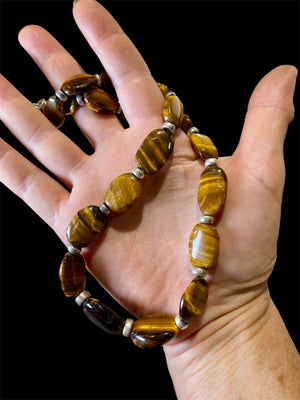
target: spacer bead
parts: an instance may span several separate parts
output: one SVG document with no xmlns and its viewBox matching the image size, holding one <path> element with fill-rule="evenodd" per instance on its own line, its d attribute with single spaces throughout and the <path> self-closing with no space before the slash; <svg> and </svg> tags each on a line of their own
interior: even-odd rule
<svg viewBox="0 0 300 400">
<path fill-rule="evenodd" d="M 200 133 L 198 129 L 199 128 L 197 128 L 193 126 L 193 127 L 190 128 L 187 132 L 187 136 L 190 136 L 192 134 L 198 134 Z"/>
<path fill-rule="evenodd" d="M 193 269 L 192 273 L 196 276 L 202 277 L 206 277 L 207 273 L 207 269 L 202 267 L 193 267 Z"/>
<path fill-rule="evenodd" d="M 76 96 L 76 100 L 79 106 L 84 106 L 85 104 L 80 94 L 77 94 Z"/>
<path fill-rule="evenodd" d="M 211 166 L 215 166 L 217 165 L 217 161 L 219 161 L 215 158 L 210 158 L 206 159 L 204 164 L 205 166 L 205 168 L 207 168 Z"/>
<path fill-rule="evenodd" d="M 131 332 L 135 321 L 133 319 L 129 318 L 125 321 L 125 324 L 123 328 L 122 335 L 126 337 L 130 337 Z"/>
<path fill-rule="evenodd" d="M 66 102 L 68 100 L 68 96 L 61 90 L 57 90 L 55 93 L 56 97 L 62 101 L 62 102 Z"/>
<path fill-rule="evenodd" d="M 166 93 L 165 98 L 166 99 L 170 96 L 177 96 L 175 92 L 171 91 L 170 91 Z"/>
<path fill-rule="evenodd" d="M 107 215 L 111 212 L 111 211 L 108 206 L 107 206 L 105 202 L 103 203 L 99 206 L 100 211 L 104 214 Z"/>
<path fill-rule="evenodd" d="M 132 174 L 138 179 L 140 180 L 144 178 L 144 174 L 145 175 L 143 170 L 141 168 L 137 167 L 132 170 Z"/>
<path fill-rule="evenodd" d="M 207 224 L 213 224 L 214 220 L 214 217 L 210 215 L 201 215 L 200 218 L 200 223 Z"/>
<path fill-rule="evenodd" d="M 175 323 L 177 327 L 181 330 L 183 330 L 187 329 L 188 325 L 188 323 L 183 320 L 178 314 L 175 318 Z"/>
<path fill-rule="evenodd" d="M 95 74 L 94 76 L 97 80 L 96 86 L 100 87 L 102 83 L 102 79 L 100 74 Z"/>
<path fill-rule="evenodd" d="M 174 133 L 176 130 L 176 126 L 172 123 L 168 122 L 164 122 L 162 126 L 162 129 L 170 135 L 174 134 Z"/>
<path fill-rule="evenodd" d="M 47 102 L 44 98 L 41 99 L 37 102 L 32 104 L 38 109 L 42 111 L 45 106 Z"/>
<path fill-rule="evenodd" d="M 69 253 L 71 253 L 73 255 L 78 255 L 81 251 L 81 249 L 76 247 L 69 243 L 67 247 Z"/>
<path fill-rule="evenodd" d="M 75 299 L 76 304 L 80 306 L 82 306 L 85 301 L 91 297 L 91 293 L 85 290 L 83 290 Z"/>
</svg>

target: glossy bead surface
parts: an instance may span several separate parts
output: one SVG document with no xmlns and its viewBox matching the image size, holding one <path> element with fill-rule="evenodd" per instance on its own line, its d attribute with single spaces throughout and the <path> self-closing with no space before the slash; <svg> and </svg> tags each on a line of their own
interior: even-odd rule
<svg viewBox="0 0 300 400">
<path fill-rule="evenodd" d="M 90 320 L 100 328 L 106 332 L 115 335 L 121 335 L 125 322 L 125 320 L 114 311 L 110 308 L 98 300 L 93 298 L 89 298 L 89 299 L 85 301 L 83 305 L 83 309 L 84 313 L 87 317 Z"/>
<path fill-rule="evenodd" d="M 139 148 L 135 156 L 135 160 L 138 167 L 139 167 L 143 170 L 145 174 L 150 175 L 154 174 L 159 171 L 159 169 L 163 167 L 167 161 L 173 150 L 174 144 L 173 137 L 168 134 L 168 133 L 161 129 L 158 129 L 151 132 L 145 139 Z"/>
<path fill-rule="evenodd" d="M 74 255 L 68 252 L 67 252 L 63 258 L 61 264 L 60 263 L 59 275 L 63 292 L 68 297 L 76 297 L 84 290 L 86 282 L 85 263 L 83 256 L 80 254 Z"/>
<path fill-rule="evenodd" d="M 85 103 L 91 110 L 105 114 L 110 114 L 117 113 L 118 109 L 119 109 L 119 105 L 116 99 L 110 94 L 99 88 L 94 88 L 84 93 L 83 98 Z"/>
<path fill-rule="evenodd" d="M 51 96 L 47 101 L 44 107 L 43 108 L 43 112 L 44 114 L 50 122 L 52 122 L 55 127 L 59 128 L 63 124 L 65 119 L 65 115 L 62 110 L 61 107 L 61 101 L 55 96 Z"/>
<path fill-rule="evenodd" d="M 175 322 L 174 317 L 168 314 L 159 313 L 157 314 L 153 314 L 147 315 L 139 319 L 134 323 L 131 334 L 131 338 L 133 342 L 137 347 L 145 349 L 151 349 L 162 346 L 179 333 L 179 329 Z"/>
<path fill-rule="evenodd" d="M 224 172 L 221 168 L 214 166 L 205 169 L 200 176 L 200 180 L 198 192 L 198 202 L 201 212 L 207 215 L 214 215 L 219 212 L 225 203 L 227 190 L 227 180 L 226 176 Z"/>
<path fill-rule="evenodd" d="M 209 268 L 213 267 L 217 264 L 219 252 L 219 236 L 217 231 L 214 226 L 200 223 L 195 225 L 191 233 L 189 240 L 189 255 L 190 261 L 192 265 L 198 267 Z"/>
<path fill-rule="evenodd" d="M 187 288 L 182 296 L 180 304 L 179 315 L 185 322 L 190 323 L 193 321 L 202 313 L 208 298 L 208 286 L 206 280 L 201 277 L 195 277 L 191 282 Z"/>
<path fill-rule="evenodd" d="M 183 105 L 180 99 L 175 95 L 171 95 L 166 99 L 164 104 L 163 107 L 163 117 L 165 122 L 169 122 L 174 124 L 177 128 L 180 127 L 183 119 Z"/>
<path fill-rule="evenodd" d="M 139 198 L 142 192 L 142 182 L 131 173 L 127 173 L 119 176 L 113 181 L 111 183 L 104 196 L 105 203 L 111 211 L 118 213 L 126 211 L 134 202 L 138 198 Z"/>
<path fill-rule="evenodd" d="M 182 122 L 181 127 L 181 128 L 187 135 L 188 130 L 193 127 L 193 123 L 190 117 L 186 114 L 185 115 L 184 113 Z"/>
<path fill-rule="evenodd" d="M 107 225 L 108 220 L 107 215 L 101 212 L 98 206 L 89 206 L 79 211 L 76 215 L 75 215 L 70 223 L 67 228 L 67 232 L 66 232 L 68 241 L 74 246 L 79 248 L 84 247 L 88 245 L 94 241 L 99 238 L 104 231 Z"/>
<path fill-rule="evenodd" d="M 88 90 L 92 87 L 97 86 L 99 81 L 97 76 L 96 75 L 84 74 L 80 74 L 72 77 L 68 79 L 62 84 L 61 89 L 66 95 L 71 96 Z"/>
<path fill-rule="evenodd" d="M 209 158 L 218 158 L 218 152 L 214 144 L 208 136 L 200 134 L 191 134 L 190 136 L 191 144 L 193 148 L 197 155 L 199 155 L 201 159 L 205 160 Z"/>
<path fill-rule="evenodd" d="M 165 85 L 160 83 L 157 83 L 158 86 L 160 90 L 164 97 L 165 97 L 165 95 L 169 92 L 169 88 Z"/>
</svg>

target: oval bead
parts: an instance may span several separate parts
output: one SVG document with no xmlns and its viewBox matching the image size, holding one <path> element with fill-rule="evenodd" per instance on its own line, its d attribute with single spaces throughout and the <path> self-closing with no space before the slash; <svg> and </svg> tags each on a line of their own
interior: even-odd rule
<svg viewBox="0 0 300 400">
<path fill-rule="evenodd" d="M 190 323 L 193 321 L 202 313 L 208 298 L 208 286 L 206 280 L 201 277 L 197 277 L 192 280 L 182 296 L 180 304 L 179 315 L 185 322 Z"/>
<path fill-rule="evenodd" d="M 145 174 L 150 175 L 154 174 L 160 170 L 164 166 L 167 161 L 173 150 L 174 144 L 173 137 L 168 134 L 168 133 L 161 129 L 158 129 L 151 132 L 145 139 L 139 148 L 135 156 L 135 160 L 138 167 L 139 167 L 143 170 Z"/>
<path fill-rule="evenodd" d="M 195 133 L 190 135 L 190 138 L 191 144 L 195 152 L 201 159 L 205 160 L 209 158 L 218 158 L 218 153 L 217 149 L 212 141 L 208 136 L 200 134 L 201 133 Z"/>
<path fill-rule="evenodd" d="M 157 314 L 151 314 L 143 317 L 137 320 L 134 324 L 131 333 L 131 338 L 133 342 L 137 347 L 145 349 L 152 349 L 163 345 L 176 336 L 179 330 L 175 323 L 174 317 L 168 314 L 159 313 Z"/>
<path fill-rule="evenodd" d="M 86 207 L 81 210 L 75 215 L 70 223 L 67 228 L 66 232 L 69 243 L 78 248 L 84 247 L 88 245 L 99 238 L 104 231 L 107 225 L 108 221 L 107 215 L 101 212 L 98 206 L 92 206 L 94 205 Z"/>
<path fill-rule="evenodd" d="M 209 268 L 213 267 L 217 264 L 219 252 L 219 236 L 217 231 L 214 226 L 201 223 L 195 225 L 191 233 L 189 240 L 189 256 L 191 264 L 196 267 L 200 267 Z"/>
<path fill-rule="evenodd" d="M 186 114 L 185 115 L 184 113 L 182 122 L 181 127 L 181 128 L 187 135 L 188 130 L 193 127 L 193 123 L 190 117 Z"/>
<path fill-rule="evenodd" d="M 198 201 L 199 207 L 202 213 L 213 216 L 221 210 L 225 203 L 227 190 L 227 179 L 225 173 L 221 168 L 214 166 L 205 169 L 200 176 L 200 180 L 198 192 Z"/>
<path fill-rule="evenodd" d="M 78 94 L 88 90 L 93 87 L 98 85 L 98 78 L 96 75 L 84 74 L 80 74 L 72 77 L 66 80 L 62 85 L 60 90 L 62 90 L 66 95 L 70 96 Z"/>
<path fill-rule="evenodd" d="M 67 252 L 63 258 L 60 265 L 59 274 L 60 279 L 63 292 L 68 297 L 75 297 L 79 295 L 85 288 L 86 281 L 85 262 L 83 256 L 80 254 L 74 255 L 68 252 Z"/>
<path fill-rule="evenodd" d="M 114 311 L 110 308 L 98 300 L 93 298 L 90 298 L 84 302 L 83 307 L 83 311 L 87 318 L 100 328 L 106 332 L 113 335 L 121 335 L 122 331 L 125 324 L 125 320 Z"/>
<path fill-rule="evenodd" d="M 181 101 L 177 96 L 173 95 L 171 95 L 166 99 L 164 104 L 163 107 L 163 117 L 165 122 L 170 122 L 174 124 L 177 128 L 180 127 L 183 119 L 183 105 Z"/>
<path fill-rule="evenodd" d="M 99 112 L 105 114 L 112 114 L 117 112 L 119 108 L 119 105 L 116 99 L 110 94 L 99 88 L 95 88 L 88 91 L 84 93 L 83 98 L 86 105 L 95 112 Z"/>
<path fill-rule="evenodd" d="M 55 96 L 51 96 L 47 101 L 44 107 L 43 108 L 43 113 L 47 118 L 50 122 L 52 122 L 55 127 L 59 128 L 64 123 L 65 119 L 65 115 L 62 110 L 61 105 L 61 101 Z"/>
<path fill-rule="evenodd" d="M 165 95 L 169 92 L 169 88 L 164 84 L 158 83 L 157 81 L 157 84 L 163 96 L 165 97 Z"/>
<path fill-rule="evenodd" d="M 111 183 L 104 196 L 104 200 L 109 209 L 114 212 L 119 213 L 126 211 L 140 196 L 142 192 L 142 182 L 138 179 L 131 173 L 126 173 L 119 176 L 114 180 Z"/>
</svg>

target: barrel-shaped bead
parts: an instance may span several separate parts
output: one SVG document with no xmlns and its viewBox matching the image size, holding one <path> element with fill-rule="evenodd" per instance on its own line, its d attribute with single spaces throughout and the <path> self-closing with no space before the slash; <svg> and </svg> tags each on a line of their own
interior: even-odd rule
<svg viewBox="0 0 300 400">
<path fill-rule="evenodd" d="M 215 266 L 217 264 L 219 252 L 219 236 L 217 231 L 215 227 L 207 224 L 200 223 L 195 225 L 191 233 L 189 240 L 189 256 L 191 264 L 196 267 L 210 268 Z"/>
<path fill-rule="evenodd" d="M 75 215 L 70 223 L 67 228 L 66 232 L 69 243 L 78 248 L 84 247 L 88 245 L 99 238 L 104 231 L 107 225 L 108 221 L 107 215 L 101 212 L 98 206 L 91 205 L 81 210 Z"/>
<path fill-rule="evenodd" d="M 138 167 L 139 167 L 143 170 L 145 174 L 150 175 L 154 174 L 160 170 L 166 163 L 173 150 L 174 144 L 173 137 L 163 130 L 162 129 L 158 129 L 151 132 L 145 139 L 139 148 L 135 156 L 135 160 Z"/>
<path fill-rule="evenodd" d="M 199 207 L 202 213 L 206 215 L 214 215 L 219 212 L 225 203 L 227 190 L 227 179 L 224 171 L 220 168 L 216 166 L 212 166 L 205 169 L 201 174 L 198 192 L 198 201 Z"/>
<path fill-rule="evenodd" d="M 180 304 L 179 315 L 185 322 L 190 323 L 196 319 L 202 313 L 208 298 L 208 286 L 206 280 L 199 276 L 193 279 L 187 288 L 182 296 Z"/>
<path fill-rule="evenodd" d="M 55 96 L 51 96 L 47 101 L 44 107 L 43 108 L 43 113 L 47 118 L 50 122 L 52 122 L 55 127 L 59 128 L 63 124 L 65 119 L 65 115 L 63 111 L 62 112 L 61 100 L 60 100 Z"/>
<path fill-rule="evenodd" d="M 84 74 L 80 74 L 72 77 L 68 79 L 62 84 L 61 89 L 66 95 L 70 96 L 78 94 L 87 91 L 91 88 L 97 86 L 99 82 L 97 75 Z"/>
<path fill-rule="evenodd" d="M 116 99 L 110 94 L 103 90 L 98 88 L 94 88 L 84 93 L 83 98 L 86 105 L 91 109 L 96 112 L 107 114 L 113 114 L 117 112 L 119 108 L 119 105 Z"/>
<path fill-rule="evenodd" d="M 158 313 L 154 314 L 147 315 L 137 320 L 134 324 L 131 333 L 131 338 L 133 342 L 137 347 L 145 349 L 151 349 L 156 348 L 162 346 L 178 334 L 179 329 L 175 323 L 174 317 L 168 314 Z"/>
<path fill-rule="evenodd" d="M 75 297 L 79 295 L 83 291 L 85 287 L 86 281 L 85 262 L 83 256 L 80 254 L 74 255 L 68 252 L 64 256 L 61 262 L 59 271 L 59 275 L 62 289 L 66 297 Z"/>
<path fill-rule="evenodd" d="M 185 115 L 184 113 L 182 122 L 181 127 L 181 128 L 187 135 L 188 130 L 193 127 L 193 122 L 190 117 L 186 114 Z"/>
<path fill-rule="evenodd" d="M 209 158 L 218 158 L 218 153 L 217 149 L 212 141 L 208 136 L 200 134 L 201 133 L 194 133 L 189 136 L 191 137 L 190 138 L 191 144 L 195 152 L 201 159 L 205 160 Z"/>
<path fill-rule="evenodd" d="M 83 306 L 83 310 L 88 319 L 92 321 L 93 323 L 106 332 L 113 335 L 121 335 L 122 331 L 125 324 L 125 320 L 113 310 L 98 300 L 99 299 L 90 298 L 84 302 Z"/>
<path fill-rule="evenodd" d="M 182 103 L 180 99 L 175 95 L 172 95 L 168 96 L 164 103 L 163 108 L 163 117 L 165 122 L 169 122 L 175 124 L 176 128 L 180 127 L 183 119 L 183 110 L 184 108 Z"/>
<path fill-rule="evenodd" d="M 112 212 L 120 213 L 126 211 L 140 196 L 142 192 L 142 182 L 136 176 L 131 173 L 126 173 L 119 176 L 112 181 L 104 196 L 105 203 L 109 208 Z"/>
</svg>

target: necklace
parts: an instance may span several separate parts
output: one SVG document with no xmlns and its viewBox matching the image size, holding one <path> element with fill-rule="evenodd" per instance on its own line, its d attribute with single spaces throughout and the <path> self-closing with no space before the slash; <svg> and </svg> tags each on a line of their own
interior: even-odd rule
<svg viewBox="0 0 300 400">
<path fill-rule="evenodd" d="M 208 297 L 208 285 L 206 279 L 207 270 L 217 265 L 220 239 L 214 223 L 214 218 L 224 206 L 227 192 L 227 179 L 225 173 L 217 164 L 218 152 L 212 140 L 199 132 L 188 115 L 184 114 L 184 107 L 178 96 L 165 85 L 157 83 L 165 99 L 162 112 L 162 127 L 149 133 L 136 152 L 135 159 L 136 166 L 131 172 L 120 175 L 113 180 L 105 192 L 103 202 L 99 205 L 90 205 L 77 212 L 67 227 L 68 251 L 64 256 L 60 265 L 59 275 L 63 292 L 68 297 L 74 297 L 77 304 L 83 307 L 84 314 L 101 329 L 110 334 L 130 337 L 135 345 L 141 348 L 155 348 L 165 344 L 203 313 Z M 201 174 L 197 198 L 199 207 L 202 214 L 199 222 L 193 228 L 189 238 L 189 257 L 194 277 L 182 295 L 179 305 L 179 312 L 177 316 L 161 313 L 146 315 L 136 320 L 123 318 L 109 307 L 96 299 L 85 289 L 86 281 L 86 264 L 80 250 L 100 238 L 107 228 L 109 220 L 108 215 L 123 213 L 142 195 L 142 181 L 145 175 L 154 175 L 166 164 L 174 148 L 174 132 L 180 128 L 189 136 L 192 147 L 199 158 L 203 159 L 205 168 Z M 95 112 L 106 114 L 122 114 L 121 108 L 114 95 L 113 88 L 107 73 L 104 72 L 100 75 L 81 74 L 67 79 L 49 100 L 42 99 L 35 104 L 56 127 L 61 127 L 67 114 L 72 114 L 80 107 L 86 105 Z"/>
</svg>

